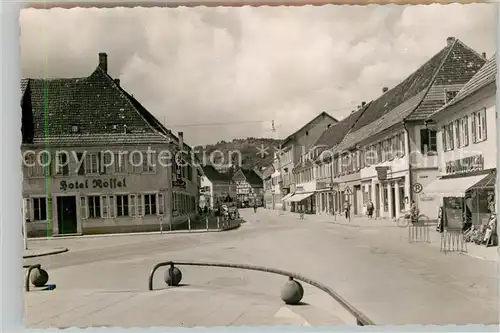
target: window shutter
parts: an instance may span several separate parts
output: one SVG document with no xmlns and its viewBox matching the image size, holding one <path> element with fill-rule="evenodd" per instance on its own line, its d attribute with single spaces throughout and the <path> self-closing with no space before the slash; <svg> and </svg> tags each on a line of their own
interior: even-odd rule
<svg viewBox="0 0 500 333">
<path fill-rule="evenodd" d="M 80 198 L 80 215 L 81 219 L 88 219 L 88 213 L 89 215 L 88 208 L 88 202 L 87 197 L 83 196 L 81 197 Z"/>
<path fill-rule="evenodd" d="M 129 197 L 129 213 L 130 217 L 136 217 L 137 215 L 137 200 L 136 202 L 137 196 L 134 194 L 130 194 Z"/>
<path fill-rule="evenodd" d="M 157 208 L 158 206 L 157 214 L 160 215 L 164 215 L 164 206 L 165 202 L 163 193 L 158 193 L 157 196 Z"/>
<path fill-rule="evenodd" d="M 143 217 L 144 215 L 144 195 L 140 194 L 136 196 L 137 200 L 137 216 L 139 217 Z"/>
<path fill-rule="evenodd" d="M 481 116 L 482 128 L 483 134 L 481 139 L 484 140 L 488 139 L 487 138 L 487 132 L 486 115 L 486 109 L 484 109 L 480 112 Z"/>
<path fill-rule="evenodd" d="M 117 214 L 116 209 L 117 211 L 116 198 L 114 195 L 112 195 L 108 197 L 109 207 L 108 216 L 111 218 L 115 218 Z"/>
<path fill-rule="evenodd" d="M 476 121 L 477 113 L 473 113 L 472 116 L 472 142 L 475 143 L 476 143 L 477 139 L 476 126 Z"/>
<path fill-rule="evenodd" d="M 100 197 L 101 205 L 101 217 L 104 218 L 108 218 L 109 209 L 108 200 L 107 201 L 108 197 L 106 196 L 102 196 Z"/>
<path fill-rule="evenodd" d="M 467 115 L 463 118 L 464 128 L 464 146 L 467 146 L 469 143 L 469 134 L 468 127 L 469 129 L 468 121 L 468 117 Z"/>
<path fill-rule="evenodd" d="M 32 220 L 31 216 L 32 210 L 32 200 L 28 198 L 27 199 L 23 199 L 24 203 L 24 209 L 25 209 L 23 213 L 24 218 L 26 221 L 30 221 Z"/>
</svg>

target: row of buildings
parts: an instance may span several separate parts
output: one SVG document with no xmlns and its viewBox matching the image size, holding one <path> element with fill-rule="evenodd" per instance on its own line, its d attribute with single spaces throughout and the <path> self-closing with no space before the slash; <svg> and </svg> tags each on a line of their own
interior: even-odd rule
<svg viewBox="0 0 500 333">
<path fill-rule="evenodd" d="M 282 143 L 281 150 L 274 155 L 274 163 L 265 169 L 264 194 L 267 207 L 295 212 L 301 207 L 306 213 L 321 214 L 341 213 L 346 202 L 350 205 L 352 214 L 364 216 L 367 202 L 372 201 L 375 207 L 375 215 L 380 218 L 398 218 L 415 201 L 421 213 L 436 220 L 440 207 L 446 210 L 449 222 L 448 227 L 463 225 L 463 216 L 468 216 L 466 223 L 484 224 L 494 209 L 496 170 L 496 138 L 495 83 L 496 67 L 495 56 L 487 61 L 486 55 L 478 53 L 456 38 L 448 37 L 444 48 L 392 89 L 384 87 L 377 98 L 367 103 L 363 102 L 350 115 L 339 121 L 324 112 L 287 137 Z"/>
</svg>

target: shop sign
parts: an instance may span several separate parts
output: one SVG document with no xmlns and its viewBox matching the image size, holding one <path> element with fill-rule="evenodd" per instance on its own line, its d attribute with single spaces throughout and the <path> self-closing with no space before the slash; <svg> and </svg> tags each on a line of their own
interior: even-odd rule
<svg viewBox="0 0 500 333">
<path fill-rule="evenodd" d="M 90 189 L 88 188 L 97 189 L 109 189 L 122 188 L 126 188 L 126 178 L 111 178 L 109 179 L 94 179 L 90 180 L 88 179 L 81 181 L 68 181 L 64 180 L 60 182 L 60 190 L 62 191 L 80 189 Z"/>
<path fill-rule="evenodd" d="M 482 155 L 476 155 L 474 156 L 467 157 L 453 161 L 446 162 L 445 166 L 445 170 L 446 174 L 466 173 L 469 172 L 479 171 L 484 169 L 484 159 Z"/>
<path fill-rule="evenodd" d="M 322 181 L 323 182 L 316 182 L 316 189 L 318 189 L 318 190 L 327 188 L 327 186 L 326 182 Z"/>
<path fill-rule="evenodd" d="M 381 166 L 379 167 L 375 167 L 375 169 L 377 173 L 378 180 L 381 181 L 387 180 L 388 172 L 389 167 Z"/>
</svg>

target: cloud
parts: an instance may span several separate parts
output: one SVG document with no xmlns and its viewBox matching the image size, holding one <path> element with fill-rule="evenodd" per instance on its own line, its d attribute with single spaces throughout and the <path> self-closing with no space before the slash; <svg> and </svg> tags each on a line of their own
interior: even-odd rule
<svg viewBox="0 0 500 333">
<path fill-rule="evenodd" d="M 495 50 L 495 12 L 491 4 L 453 5 L 419 6 L 337 6 L 210 8 L 144 8 L 23 10 L 21 17 L 21 47 L 23 76 L 28 77 L 79 77 L 89 75 L 97 65 L 99 52 L 108 52 L 109 74 L 121 78 L 122 85 L 173 131 L 184 131 L 186 140 L 190 144 L 211 143 L 236 137 L 285 137 L 322 111 L 329 111 L 334 117 L 343 118 L 361 102 L 377 98 L 384 86 L 393 87 L 446 45 L 446 37 L 455 36 L 479 52 L 487 52 L 490 56 Z M 271 120 L 275 121 L 276 132 L 271 131 Z M 204 123 L 206 126 L 184 126 Z M 234 123 L 223 125 L 209 125 L 217 123 Z"/>
</svg>

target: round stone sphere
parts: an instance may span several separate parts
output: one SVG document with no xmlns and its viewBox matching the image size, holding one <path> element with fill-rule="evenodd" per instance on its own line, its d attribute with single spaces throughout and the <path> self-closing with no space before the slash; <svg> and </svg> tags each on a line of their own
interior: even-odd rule
<svg viewBox="0 0 500 333">
<path fill-rule="evenodd" d="M 47 272 L 43 269 L 39 269 L 35 268 L 36 269 L 33 269 L 30 275 L 30 277 L 31 281 L 34 286 L 39 287 L 45 286 L 49 279 L 49 276 Z"/>
<path fill-rule="evenodd" d="M 285 283 L 281 290 L 281 297 L 284 302 L 289 305 L 297 305 L 301 300 L 303 298 L 304 292 L 302 285 L 298 282 L 294 280 L 290 280 Z"/>
<path fill-rule="evenodd" d="M 173 271 L 172 272 L 172 267 L 168 267 L 170 268 L 166 270 L 164 274 L 164 279 L 167 285 L 170 286 L 178 286 L 180 282 L 182 279 L 182 275 L 181 271 L 177 267 L 173 267 Z M 173 279 L 173 281 L 172 282 L 171 275 Z"/>
</svg>

